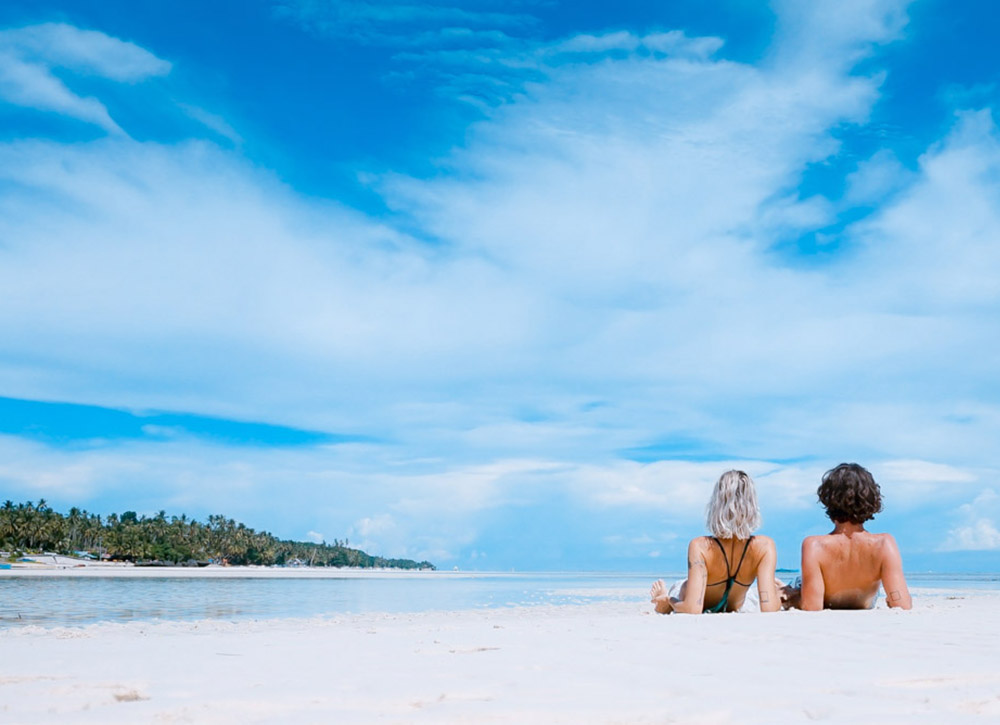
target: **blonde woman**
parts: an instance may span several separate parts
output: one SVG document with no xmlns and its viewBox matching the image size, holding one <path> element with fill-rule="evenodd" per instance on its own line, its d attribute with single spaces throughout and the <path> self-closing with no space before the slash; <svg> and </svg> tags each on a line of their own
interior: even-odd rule
<svg viewBox="0 0 1000 725">
<path fill-rule="evenodd" d="M 661 579 L 652 584 L 650 595 L 656 612 L 663 614 L 753 611 L 774 612 L 781 608 L 775 579 L 776 549 L 772 538 L 752 535 L 761 522 L 754 483 L 744 471 L 730 470 L 723 474 L 715 485 L 707 513 L 707 526 L 713 535 L 694 538 L 688 546 L 688 579 L 677 582 L 669 590 Z M 757 602 L 748 590 L 757 580 Z"/>
</svg>

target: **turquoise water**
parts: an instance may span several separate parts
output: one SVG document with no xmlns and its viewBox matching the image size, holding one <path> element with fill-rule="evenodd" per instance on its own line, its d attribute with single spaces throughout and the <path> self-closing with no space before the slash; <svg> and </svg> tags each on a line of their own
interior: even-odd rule
<svg viewBox="0 0 1000 725">
<path fill-rule="evenodd" d="M 368 612 L 413 612 L 539 605 L 570 605 L 606 601 L 646 602 L 651 581 L 657 576 L 649 574 L 568 573 L 508 574 L 445 574 L 398 577 L 379 574 L 338 578 L 262 578 L 258 577 L 192 578 L 157 576 L 137 578 L 115 577 L 0 577 L 0 629 L 27 625 L 74 626 L 103 622 L 212 619 L 235 620 L 305 617 Z M 1000 574 L 934 574 L 908 574 L 912 588 L 1000 590 Z"/>
<path fill-rule="evenodd" d="M 953 574 L 929 572 L 930 573 L 909 573 L 905 576 L 911 588 L 918 588 L 951 589 L 955 588 L 985 590 L 1000 590 L 1000 573 L 971 573 Z"/>
<path fill-rule="evenodd" d="M 576 604 L 612 600 L 645 600 L 653 577 L 649 575 L 592 574 L 447 574 L 399 576 L 377 574 L 339 578 L 268 578 L 258 577 L 190 578 L 163 576 L 125 577 L 81 577 L 61 576 L 0 578 L 0 628 L 25 625 L 72 626 L 108 621 L 221 619 L 232 620 L 301 617 L 370 612 L 412 612 L 552 604 Z"/>
</svg>

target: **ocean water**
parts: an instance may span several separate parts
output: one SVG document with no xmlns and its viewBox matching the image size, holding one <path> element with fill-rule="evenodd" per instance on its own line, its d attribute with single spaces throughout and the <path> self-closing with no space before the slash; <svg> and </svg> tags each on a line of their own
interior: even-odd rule
<svg viewBox="0 0 1000 725">
<path fill-rule="evenodd" d="M 538 574 L 429 572 L 405 575 L 374 572 L 344 576 L 266 578 L 253 575 L 193 578 L 164 575 L 135 577 L 107 576 L 64 576 L 0 577 L 0 628 L 28 625 L 75 626 L 101 622 L 214 619 L 235 620 L 317 616 L 369 612 L 413 612 L 553 604 L 577 604 L 613 600 L 646 600 L 653 575 L 592 573 Z"/>
<path fill-rule="evenodd" d="M 237 576 L 188 578 L 163 575 L 136 577 L 88 576 L 0 577 L 0 629 L 32 625 L 48 627 L 82 625 L 103 622 L 218 619 L 234 621 L 374 612 L 413 612 L 542 605 L 569 605 L 608 601 L 647 602 L 650 583 L 657 577 L 651 574 L 586 573 L 428 573 L 403 576 L 385 573 L 315 578 Z M 1000 574 L 934 574 L 908 574 L 913 589 L 1000 590 Z M 783 578 L 795 575 L 784 572 Z"/>
</svg>

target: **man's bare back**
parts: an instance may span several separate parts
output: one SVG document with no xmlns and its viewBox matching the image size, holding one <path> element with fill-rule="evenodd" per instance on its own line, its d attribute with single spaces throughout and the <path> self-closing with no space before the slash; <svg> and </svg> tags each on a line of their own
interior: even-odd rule
<svg viewBox="0 0 1000 725">
<path fill-rule="evenodd" d="M 888 534 L 874 534 L 864 530 L 864 524 L 882 510 L 881 490 L 869 471 L 855 463 L 844 463 L 826 472 L 816 494 L 836 528 L 828 535 L 806 537 L 802 545 L 802 564 L 801 589 L 786 587 L 782 595 L 786 606 L 816 611 L 825 608 L 850 609 L 866 609 L 874 606 L 880 585 L 884 588 L 889 606 L 910 609 L 912 604 L 904 575 L 901 557 L 894 538 Z"/>
<path fill-rule="evenodd" d="M 874 534 L 864 530 L 863 524 L 837 523 L 834 531 L 827 535 L 806 537 L 802 546 L 802 584 L 800 606 L 804 610 L 835 609 L 862 609 L 874 607 L 880 584 L 885 589 L 888 606 L 909 609 L 912 605 L 902 568 L 901 558 L 894 538 L 889 534 Z"/>
</svg>

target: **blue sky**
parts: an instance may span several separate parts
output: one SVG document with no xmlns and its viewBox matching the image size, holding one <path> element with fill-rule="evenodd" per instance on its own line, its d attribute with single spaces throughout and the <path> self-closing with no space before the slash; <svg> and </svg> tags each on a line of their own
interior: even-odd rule
<svg viewBox="0 0 1000 725">
<path fill-rule="evenodd" d="M 993 41 L 1000 13 L 991 3 L 887 0 L 574 3 L 476 0 L 425 3 L 288 0 L 152 3 L 11 1 L 0 6 L 0 491 L 11 500 L 46 498 L 57 508 L 226 515 L 289 538 L 345 538 L 375 553 L 468 568 L 679 570 L 687 539 L 699 533 L 711 484 L 727 467 L 745 468 L 758 482 L 767 533 L 778 541 L 780 565 L 795 566 L 801 537 L 827 528 L 814 495 L 822 472 L 845 459 L 865 463 L 884 487 L 887 507 L 872 528 L 896 533 L 910 569 L 998 569 L 1000 559 L 1000 488 L 995 450 L 1000 428 L 1000 141 L 994 109 L 1000 96 L 1000 65 Z"/>
</svg>

